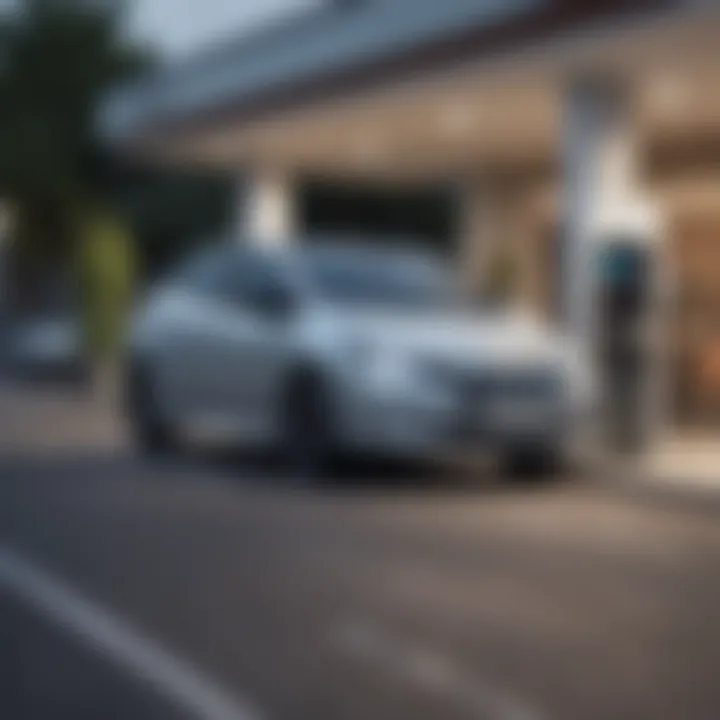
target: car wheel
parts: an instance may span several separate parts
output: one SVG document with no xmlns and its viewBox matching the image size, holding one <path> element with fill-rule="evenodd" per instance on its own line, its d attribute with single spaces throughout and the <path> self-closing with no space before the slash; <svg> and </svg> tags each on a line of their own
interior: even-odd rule
<svg viewBox="0 0 720 720">
<path fill-rule="evenodd" d="M 523 479 L 534 479 L 556 475 L 563 467 L 562 453 L 557 448 L 512 448 L 505 450 L 502 456 L 501 463 L 504 474 L 512 478 Z"/>
<path fill-rule="evenodd" d="M 282 438 L 280 454 L 283 467 L 293 479 L 311 482 L 326 479 L 331 473 L 334 466 L 334 457 L 331 427 L 329 395 L 321 379 L 311 372 L 300 372 L 290 381 L 284 403 Z"/>
<path fill-rule="evenodd" d="M 146 364 L 134 363 L 130 366 L 127 385 L 127 414 L 132 438 L 135 445 L 143 454 L 154 455 L 159 455 L 167 453 L 175 449 L 177 440 L 175 431 L 171 424 L 163 418 L 157 403 L 156 388 L 153 372 Z"/>
</svg>

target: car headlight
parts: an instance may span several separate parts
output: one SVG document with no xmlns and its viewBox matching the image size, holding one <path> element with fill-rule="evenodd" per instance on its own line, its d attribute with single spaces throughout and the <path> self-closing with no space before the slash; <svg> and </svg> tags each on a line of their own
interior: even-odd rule
<svg viewBox="0 0 720 720">
<path fill-rule="evenodd" d="M 364 357 L 360 371 L 365 381 L 374 387 L 385 389 L 398 389 L 418 381 L 418 365 L 411 353 L 395 348 L 376 347 Z"/>
<path fill-rule="evenodd" d="M 418 381 L 419 369 L 419 364 L 413 353 L 406 349 L 361 339 L 355 338 L 345 345 L 343 353 L 345 358 L 344 365 L 348 369 L 353 380 L 375 389 L 385 390 L 400 389 L 411 383 Z"/>
</svg>

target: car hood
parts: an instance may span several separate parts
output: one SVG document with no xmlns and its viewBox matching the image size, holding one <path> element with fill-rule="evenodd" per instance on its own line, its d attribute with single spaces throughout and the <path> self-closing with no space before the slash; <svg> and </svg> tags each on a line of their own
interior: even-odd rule
<svg viewBox="0 0 720 720">
<path fill-rule="evenodd" d="M 448 312 L 428 314 L 390 312 L 386 310 L 344 309 L 338 312 L 337 318 L 346 331 L 356 336 L 359 342 L 371 343 L 390 350 L 404 351 L 453 363 L 520 365 L 534 365 L 555 362 L 565 354 L 567 343 L 560 334 L 532 318 L 516 313 L 481 314 L 470 312 Z"/>
</svg>

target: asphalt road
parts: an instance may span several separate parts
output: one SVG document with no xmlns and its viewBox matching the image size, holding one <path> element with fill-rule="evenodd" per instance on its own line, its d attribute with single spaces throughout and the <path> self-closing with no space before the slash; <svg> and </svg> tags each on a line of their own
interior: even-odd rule
<svg viewBox="0 0 720 720">
<path fill-rule="evenodd" d="M 504 488 L 490 479 L 476 486 L 440 479 L 373 475 L 319 491 L 287 486 L 261 465 L 198 457 L 153 464 L 132 456 L 108 415 L 80 399 L 5 389 L 0 396 L 0 716 L 9 720 L 123 718 L 240 718 L 244 720 L 451 720 L 455 718 L 601 720 L 643 719 L 716 720 L 720 714 L 720 517 L 669 505 L 657 506 L 592 485 L 571 481 L 552 486 Z"/>
</svg>

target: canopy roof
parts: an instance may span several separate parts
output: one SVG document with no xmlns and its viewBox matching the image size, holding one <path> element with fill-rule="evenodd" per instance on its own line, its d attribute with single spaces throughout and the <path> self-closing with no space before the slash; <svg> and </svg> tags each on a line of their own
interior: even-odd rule
<svg viewBox="0 0 720 720">
<path fill-rule="evenodd" d="M 475 55 L 590 18 L 674 4 L 675 0 L 367 0 L 318 8 L 235 41 L 163 70 L 146 80 L 120 89 L 107 100 L 100 117 L 104 133 L 119 140 L 160 127 L 200 122 L 231 111 L 235 116 L 273 104 L 305 99 L 311 91 L 328 93 L 336 86 L 346 89 L 361 82 L 372 82 L 454 61 L 463 56 Z"/>
</svg>

